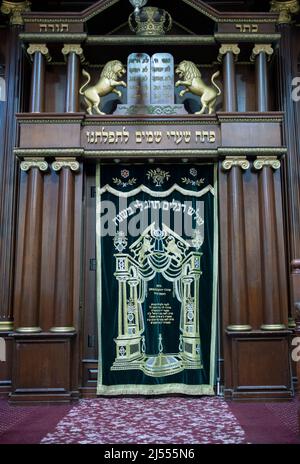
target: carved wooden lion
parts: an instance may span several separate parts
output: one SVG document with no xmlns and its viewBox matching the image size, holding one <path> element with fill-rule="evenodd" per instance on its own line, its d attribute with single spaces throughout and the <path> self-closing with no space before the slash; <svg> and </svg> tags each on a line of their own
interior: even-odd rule
<svg viewBox="0 0 300 464">
<path fill-rule="evenodd" d="M 84 85 L 80 88 L 79 93 L 84 96 L 85 101 L 87 105 L 87 113 L 91 115 L 93 108 L 97 114 L 102 115 L 106 113 L 101 112 L 99 108 L 100 102 L 100 97 L 104 96 L 110 93 L 114 93 L 121 97 L 122 95 L 121 91 L 115 89 L 116 86 L 120 86 L 127 87 L 126 83 L 123 81 L 117 81 L 127 72 L 121 62 L 117 60 L 113 60 L 108 62 L 103 69 L 103 70 L 98 81 L 94 86 L 90 86 L 83 90 L 89 84 L 91 77 L 89 73 L 83 69 L 82 74 L 88 78 Z"/>
</svg>

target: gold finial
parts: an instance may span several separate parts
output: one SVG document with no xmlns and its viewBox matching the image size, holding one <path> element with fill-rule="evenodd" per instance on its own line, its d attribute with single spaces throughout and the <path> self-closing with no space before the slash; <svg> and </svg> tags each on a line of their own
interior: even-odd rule
<svg viewBox="0 0 300 464">
<path fill-rule="evenodd" d="M 271 3 L 271 12 L 279 13 L 279 17 L 278 22 L 280 24 L 288 24 L 292 22 L 292 16 L 300 11 L 299 1 L 297 0 L 279 1 L 281 0 L 272 0 Z"/>
<path fill-rule="evenodd" d="M 26 12 L 30 11 L 31 2 L 27 0 L 19 2 L 15 2 L 4 0 L 2 1 L 1 10 L 2 14 L 10 15 L 10 24 L 13 25 L 19 25 L 19 26 L 24 24 L 22 15 L 25 11 Z"/>
</svg>

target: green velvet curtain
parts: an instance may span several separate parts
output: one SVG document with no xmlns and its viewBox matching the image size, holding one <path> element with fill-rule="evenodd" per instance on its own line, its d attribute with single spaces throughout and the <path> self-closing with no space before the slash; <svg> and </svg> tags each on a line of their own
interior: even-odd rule
<svg viewBox="0 0 300 464">
<path fill-rule="evenodd" d="M 99 368 L 97 393 L 102 395 L 179 393 L 192 394 L 214 394 L 216 334 L 217 239 L 216 183 L 216 167 L 212 164 L 162 164 L 136 164 L 97 166 L 97 296 L 99 335 Z"/>
</svg>

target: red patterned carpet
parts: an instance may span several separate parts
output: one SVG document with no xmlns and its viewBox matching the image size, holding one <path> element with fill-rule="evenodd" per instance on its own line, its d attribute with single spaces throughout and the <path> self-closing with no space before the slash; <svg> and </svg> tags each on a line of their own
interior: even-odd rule
<svg viewBox="0 0 300 464">
<path fill-rule="evenodd" d="M 187 398 L 183 397 L 166 397 L 162 398 L 101 398 L 93 400 L 81 400 L 73 406 L 31 406 L 23 407 L 9 406 L 6 400 L 0 399 L 0 443 L 14 443 L 71 444 L 75 443 L 88 444 L 126 444 L 216 444 L 271 443 L 300 444 L 300 437 L 296 417 L 297 405 L 296 401 L 279 403 L 241 403 L 225 402 L 222 398 L 216 397 Z"/>
</svg>

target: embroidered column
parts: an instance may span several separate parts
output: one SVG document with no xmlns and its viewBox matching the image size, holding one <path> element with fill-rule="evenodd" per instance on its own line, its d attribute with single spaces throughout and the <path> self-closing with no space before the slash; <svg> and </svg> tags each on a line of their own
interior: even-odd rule
<svg viewBox="0 0 300 464">
<path fill-rule="evenodd" d="M 224 99 L 224 106 L 223 111 L 228 112 L 233 112 L 237 111 L 237 98 L 236 83 L 235 66 L 235 62 L 237 58 L 240 51 L 238 44 L 222 44 L 219 51 L 218 61 L 221 62 L 223 61 L 223 77 L 224 93 L 223 91 Z"/>
<path fill-rule="evenodd" d="M 259 211 L 261 235 L 262 282 L 263 308 L 263 323 L 260 328 L 263 330 L 279 330 L 287 328 L 282 320 L 282 311 L 286 308 L 282 308 L 281 302 L 280 281 L 280 273 L 282 272 L 279 265 L 279 258 L 276 210 L 275 189 L 274 185 L 273 170 L 280 169 L 280 161 L 275 157 L 271 157 L 267 158 L 258 156 L 253 165 L 254 169 L 260 171 L 259 178 Z"/>
<path fill-rule="evenodd" d="M 31 82 L 30 110 L 30 112 L 37 113 L 44 111 L 44 85 L 45 63 L 45 57 L 48 62 L 52 60 L 51 59 L 48 48 L 45 44 L 30 44 L 27 50 L 28 54 L 33 56 L 33 66 Z"/>
<path fill-rule="evenodd" d="M 245 232 L 244 206 L 243 177 L 243 170 L 249 169 L 250 165 L 245 157 L 226 157 L 222 164 L 223 169 L 228 171 L 228 238 L 229 242 L 228 247 L 228 287 L 229 309 L 229 317 L 230 323 L 226 330 L 235 331 L 247 331 L 252 329 L 249 323 L 249 306 L 246 273 L 247 266 L 246 259 Z"/>
<path fill-rule="evenodd" d="M 66 93 L 65 112 L 79 112 L 79 61 L 84 62 L 84 58 L 83 51 L 80 45 L 76 44 L 65 44 L 62 50 L 63 55 L 67 58 L 67 80 Z"/>
<path fill-rule="evenodd" d="M 18 271 L 22 273 L 22 280 L 20 289 L 20 293 L 16 296 L 16 310 L 18 314 L 18 320 L 19 324 L 16 330 L 17 332 L 28 333 L 40 332 L 39 321 L 40 286 L 41 264 L 42 231 L 43 209 L 43 174 L 48 168 L 48 163 L 40 159 L 29 159 L 22 162 L 20 166 L 22 171 L 28 172 L 27 186 L 26 209 L 24 236 L 24 248 L 23 255 L 22 268 Z"/>
<path fill-rule="evenodd" d="M 74 181 L 74 172 L 78 171 L 80 166 L 75 158 L 64 159 L 60 158 L 55 161 L 52 165 L 53 170 L 59 173 L 58 215 L 57 222 L 56 262 L 55 277 L 54 322 L 50 332 L 71 332 L 75 331 L 73 324 L 73 282 L 74 252 L 74 215 L 75 203 L 74 192 L 75 188 Z"/>
<path fill-rule="evenodd" d="M 256 81 L 257 103 L 257 111 L 261 112 L 265 112 L 269 110 L 269 90 L 268 67 L 267 62 L 270 58 L 273 53 L 273 47 L 269 44 L 256 44 L 252 51 L 251 60 L 253 62 L 255 62 L 256 70 Z"/>
</svg>

